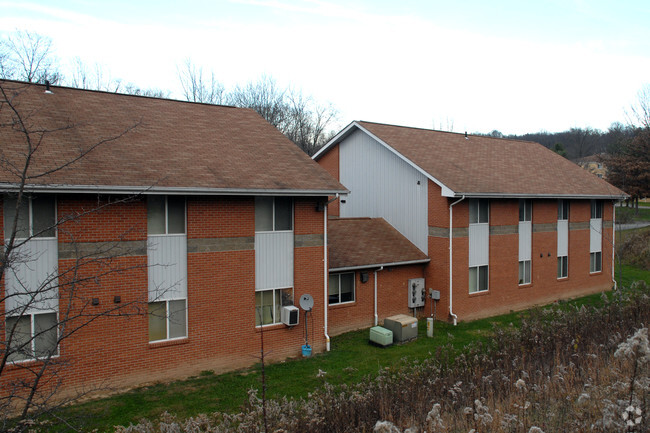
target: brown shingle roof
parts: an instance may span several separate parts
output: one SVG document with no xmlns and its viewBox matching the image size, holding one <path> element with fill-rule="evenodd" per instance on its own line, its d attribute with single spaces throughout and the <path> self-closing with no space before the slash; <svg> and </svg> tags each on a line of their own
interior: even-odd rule
<svg viewBox="0 0 650 433">
<path fill-rule="evenodd" d="M 374 265 L 403 264 L 410 262 L 428 262 L 428 257 L 392 226 L 382 218 L 342 218 L 328 220 L 328 251 L 329 269 L 334 270 L 345 268 L 357 268 L 370 267 Z"/>
<path fill-rule="evenodd" d="M 30 167 L 30 174 L 46 171 L 71 160 L 100 140 L 108 140 L 74 163 L 64 169 L 43 177 L 30 179 L 27 183 L 37 185 L 57 185 L 61 188 L 79 189 L 154 188 L 162 191 L 176 189 L 196 192 L 279 191 L 283 192 L 310 191 L 318 194 L 345 191 L 342 186 L 295 145 L 253 110 L 84 90 L 53 86 L 51 95 L 45 92 L 45 86 L 0 80 L 0 84 L 26 121 L 32 131 L 47 129 Z M 25 141 L 21 133 L 3 126 L 0 130 L 0 156 L 20 167 L 24 163 Z M 5 170 L 0 170 L 0 183 L 15 183 L 17 178 Z M 12 115 L 6 105 L 0 110 L 0 122 L 5 126 Z M 32 134 L 32 140 L 39 139 L 40 134 Z"/>
<path fill-rule="evenodd" d="M 355 122 L 450 189 L 457 195 L 534 196 L 623 197 L 625 193 L 603 180 L 587 172 L 568 160 L 537 143 L 472 135 L 466 136 L 462 134 L 365 122 Z"/>
</svg>

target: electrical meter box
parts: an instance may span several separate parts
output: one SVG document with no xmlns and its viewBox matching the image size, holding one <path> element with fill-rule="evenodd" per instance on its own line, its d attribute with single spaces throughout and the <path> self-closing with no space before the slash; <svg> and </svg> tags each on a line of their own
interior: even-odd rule
<svg viewBox="0 0 650 433">
<path fill-rule="evenodd" d="M 418 323 L 417 318 L 403 314 L 392 316 L 384 319 L 384 328 L 391 330 L 393 335 L 393 342 L 398 343 L 402 343 L 411 340 L 416 339 L 418 334 Z"/>
<path fill-rule="evenodd" d="M 379 326 L 374 327 L 370 328 L 370 341 L 376 344 L 383 346 L 387 346 L 393 344 L 393 333 L 389 330 Z"/>
<path fill-rule="evenodd" d="M 425 284 L 424 278 L 417 278 L 413 279 L 408 279 L 408 307 L 413 308 L 424 307 L 425 303 Z"/>
</svg>

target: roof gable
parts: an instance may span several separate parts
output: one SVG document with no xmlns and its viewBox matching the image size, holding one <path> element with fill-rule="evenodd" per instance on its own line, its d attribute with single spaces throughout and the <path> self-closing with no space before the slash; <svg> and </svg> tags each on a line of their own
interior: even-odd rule
<svg viewBox="0 0 650 433">
<path fill-rule="evenodd" d="M 246 109 L 51 86 L 51 93 L 45 93 L 45 86 L 9 81 L 0 81 L 3 87 L 31 128 L 48 130 L 42 137 L 40 148 L 36 151 L 29 173 L 42 172 L 74 159 L 97 142 L 103 142 L 68 167 L 43 177 L 31 179 L 28 183 L 36 187 L 54 186 L 58 189 L 95 190 L 140 190 L 179 191 L 187 193 L 294 193 L 305 192 L 319 194 L 342 192 L 346 189 L 282 134 L 254 111 Z M 4 126 L 0 131 L 4 157 L 15 164 L 24 161 L 24 135 Z M 0 184 L 13 184 L 18 180 L 6 171 L 0 172 Z M 0 121 L 6 125 L 11 114 L 6 106 L 0 111 Z"/>
<path fill-rule="evenodd" d="M 366 122 L 354 122 L 336 137 L 314 157 L 319 157 L 332 146 L 341 141 L 354 129 L 359 129 L 369 134 L 424 173 L 442 188 L 442 195 L 448 196 L 523 197 L 572 197 L 595 198 L 623 198 L 625 193 L 601 179 L 585 171 L 570 161 L 537 143 L 397 126 Z"/>
</svg>

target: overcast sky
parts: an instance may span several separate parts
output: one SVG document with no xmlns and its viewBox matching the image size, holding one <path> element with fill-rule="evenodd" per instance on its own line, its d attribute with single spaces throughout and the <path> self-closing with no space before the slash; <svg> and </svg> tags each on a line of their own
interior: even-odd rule
<svg viewBox="0 0 650 433">
<path fill-rule="evenodd" d="M 0 2 L 0 34 L 19 29 L 33 31 L 52 38 L 56 55 L 64 64 L 79 56 L 88 65 L 98 64 L 111 76 L 143 87 L 171 90 L 172 97 L 181 98 L 177 69 L 186 58 L 214 74 L 228 89 L 269 74 L 281 85 L 290 85 L 322 102 L 331 102 L 340 112 L 338 127 L 342 127 L 354 119 L 455 131 L 521 133 L 545 130 L 552 132 L 588 126 L 605 130 L 613 121 L 625 122 L 624 110 L 635 101 L 637 91 L 650 80 L 650 1 L 602 0 L 471 0 L 467 1 L 435 0 L 300 1 L 296 0 L 210 0 L 203 1 L 129 0 L 94 1 L 86 0 Z"/>
</svg>

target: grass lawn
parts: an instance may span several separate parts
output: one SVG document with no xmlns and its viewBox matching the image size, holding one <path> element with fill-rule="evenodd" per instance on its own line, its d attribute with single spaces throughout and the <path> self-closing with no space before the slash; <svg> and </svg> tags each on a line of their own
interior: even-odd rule
<svg viewBox="0 0 650 433">
<path fill-rule="evenodd" d="M 435 322 L 434 338 L 426 338 L 426 320 L 420 321 L 418 339 L 407 344 L 381 348 L 368 343 L 368 330 L 356 331 L 332 338 L 331 352 L 320 354 L 308 359 L 297 359 L 266 366 L 268 398 L 290 397 L 303 398 L 327 382 L 334 385 L 357 383 L 366 376 L 374 376 L 381 368 L 401 366 L 414 360 L 440 355 L 435 352 L 443 346 L 450 345 L 456 350 L 488 338 L 492 332 L 493 326 L 518 326 L 522 315 L 527 313 L 515 313 L 469 322 L 461 322 L 456 327 L 445 322 Z M 217 375 L 208 371 L 186 380 L 138 388 L 118 395 L 77 405 L 69 408 L 65 418 L 76 417 L 85 418 L 85 429 L 111 430 L 113 425 L 127 425 L 142 418 L 155 418 L 165 411 L 175 414 L 182 418 L 215 411 L 238 412 L 247 399 L 247 391 L 252 388 L 261 390 L 260 365 L 248 369 Z M 650 284 L 650 271 L 623 266 L 623 285 L 641 278 Z M 597 293 L 568 303 L 594 305 L 602 301 Z M 319 371 L 327 372 L 324 376 L 318 377 Z"/>
<path fill-rule="evenodd" d="M 641 222 L 646 222 L 650 221 L 650 207 L 640 205 L 638 210 L 638 214 L 634 212 L 636 210 L 632 208 L 622 207 L 616 207 L 616 216 L 617 222 L 629 219 L 630 221 Z"/>
</svg>

